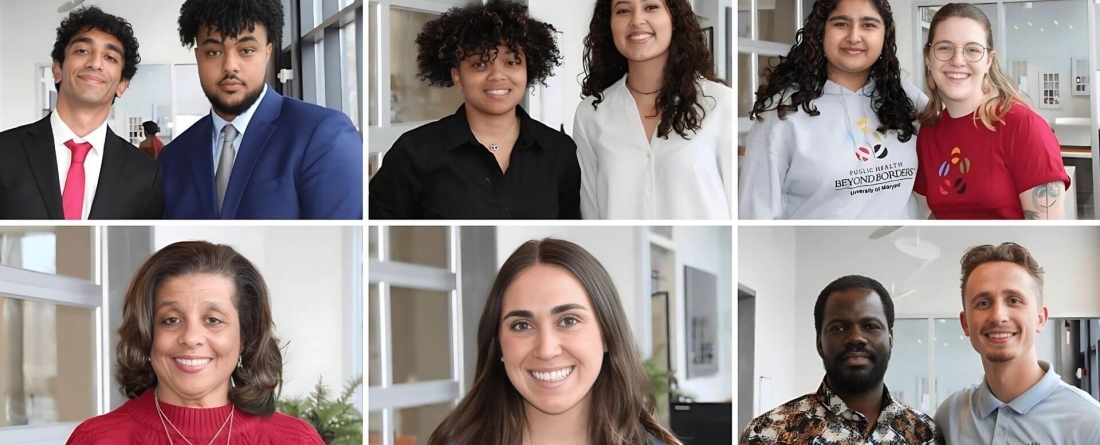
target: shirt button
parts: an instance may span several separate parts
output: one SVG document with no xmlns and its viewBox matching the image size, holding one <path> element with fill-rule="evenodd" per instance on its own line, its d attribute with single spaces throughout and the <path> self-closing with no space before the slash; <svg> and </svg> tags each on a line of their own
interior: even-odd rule
<svg viewBox="0 0 1100 445">
<path fill-rule="evenodd" d="M 647 159 L 651 159 L 652 158 L 652 154 L 651 153 L 647 153 Z"/>
</svg>

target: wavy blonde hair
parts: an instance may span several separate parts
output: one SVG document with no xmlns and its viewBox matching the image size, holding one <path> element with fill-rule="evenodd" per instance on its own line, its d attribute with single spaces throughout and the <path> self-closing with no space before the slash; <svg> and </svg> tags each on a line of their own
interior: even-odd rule
<svg viewBox="0 0 1100 445">
<path fill-rule="evenodd" d="M 975 111 L 975 119 L 979 119 L 991 131 L 996 131 L 995 124 L 1002 122 L 1004 117 L 1010 110 L 1014 102 L 1030 108 L 1030 103 L 1000 69 L 996 52 L 994 48 L 991 25 L 986 15 L 978 8 L 970 4 L 958 3 L 951 3 L 944 6 L 936 12 L 930 25 L 929 36 L 923 51 L 925 59 L 929 60 L 938 25 L 944 20 L 952 17 L 971 19 L 981 25 L 985 32 L 987 50 L 989 57 L 990 68 L 982 83 L 982 90 L 985 96 Z M 937 125 L 943 112 L 944 104 L 926 61 L 925 83 L 930 93 L 930 100 L 918 117 L 922 125 Z"/>
</svg>

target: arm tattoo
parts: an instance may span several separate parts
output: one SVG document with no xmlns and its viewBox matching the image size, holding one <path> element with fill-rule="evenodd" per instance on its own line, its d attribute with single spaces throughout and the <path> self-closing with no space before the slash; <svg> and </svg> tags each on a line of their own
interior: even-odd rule
<svg viewBox="0 0 1100 445">
<path fill-rule="evenodd" d="M 1024 210 L 1025 219 L 1028 220 L 1036 220 L 1040 219 L 1039 216 L 1038 212 L 1031 210 Z"/>
<path fill-rule="evenodd" d="M 1062 193 L 1061 188 L 1056 186 L 1061 181 L 1056 181 L 1035 187 L 1032 192 L 1032 201 L 1036 209 L 1040 209 L 1044 213 L 1044 217 L 1049 217 L 1049 210 L 1058 200 Z M 1038 219 L 1038 213 L 1035 218 L 1028 217 L 1027 219 Z"/>
</svg>

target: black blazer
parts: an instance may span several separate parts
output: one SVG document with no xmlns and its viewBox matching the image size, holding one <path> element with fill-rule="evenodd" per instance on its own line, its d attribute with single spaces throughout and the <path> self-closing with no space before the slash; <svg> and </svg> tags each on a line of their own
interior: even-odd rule
<svg viewBox="0 0 1100 445">
<path fill-rule="evenodd" d="M 59 175 L 50 120 L 48 116 L 36 122 L 0 133 L 0 219 L 63 219 L 62 193 L 59 183 Z M 88 219 L 160 219 L 163 214 L 163 197 L 162 174 L 158 163 L 125 140 L 117 136 L 108 127 L 99 180 Z"/>
</svg>

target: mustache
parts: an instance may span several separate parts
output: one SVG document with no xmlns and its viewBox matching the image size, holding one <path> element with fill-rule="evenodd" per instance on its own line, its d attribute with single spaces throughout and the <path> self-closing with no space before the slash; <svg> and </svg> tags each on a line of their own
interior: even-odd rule
<svg viewBox="0 0 1100 445">
<path fill-rule="evenodd" d="M 226 76 L 222 79 L 218 81 L 218 84 L 221 84 L 229 80 L 233 80 L 242 84 L 243 86 L 246 83 L 235 75 L 230 74 Z"/>
<path fill-rule="evenodd" d="M 842 352 L 837 354 L 833 359 L 837 362 L 842 362 L 845 360 L 845 356 L 852 353 L 859 353 L 866 354 L 872 363 L 877 363 L 878 359 L 878 355 L 872 351 L 867 349 L 865 345 L 860 344 L 856 345 L 846 345 L 845 350 Z"/>
</svg>

